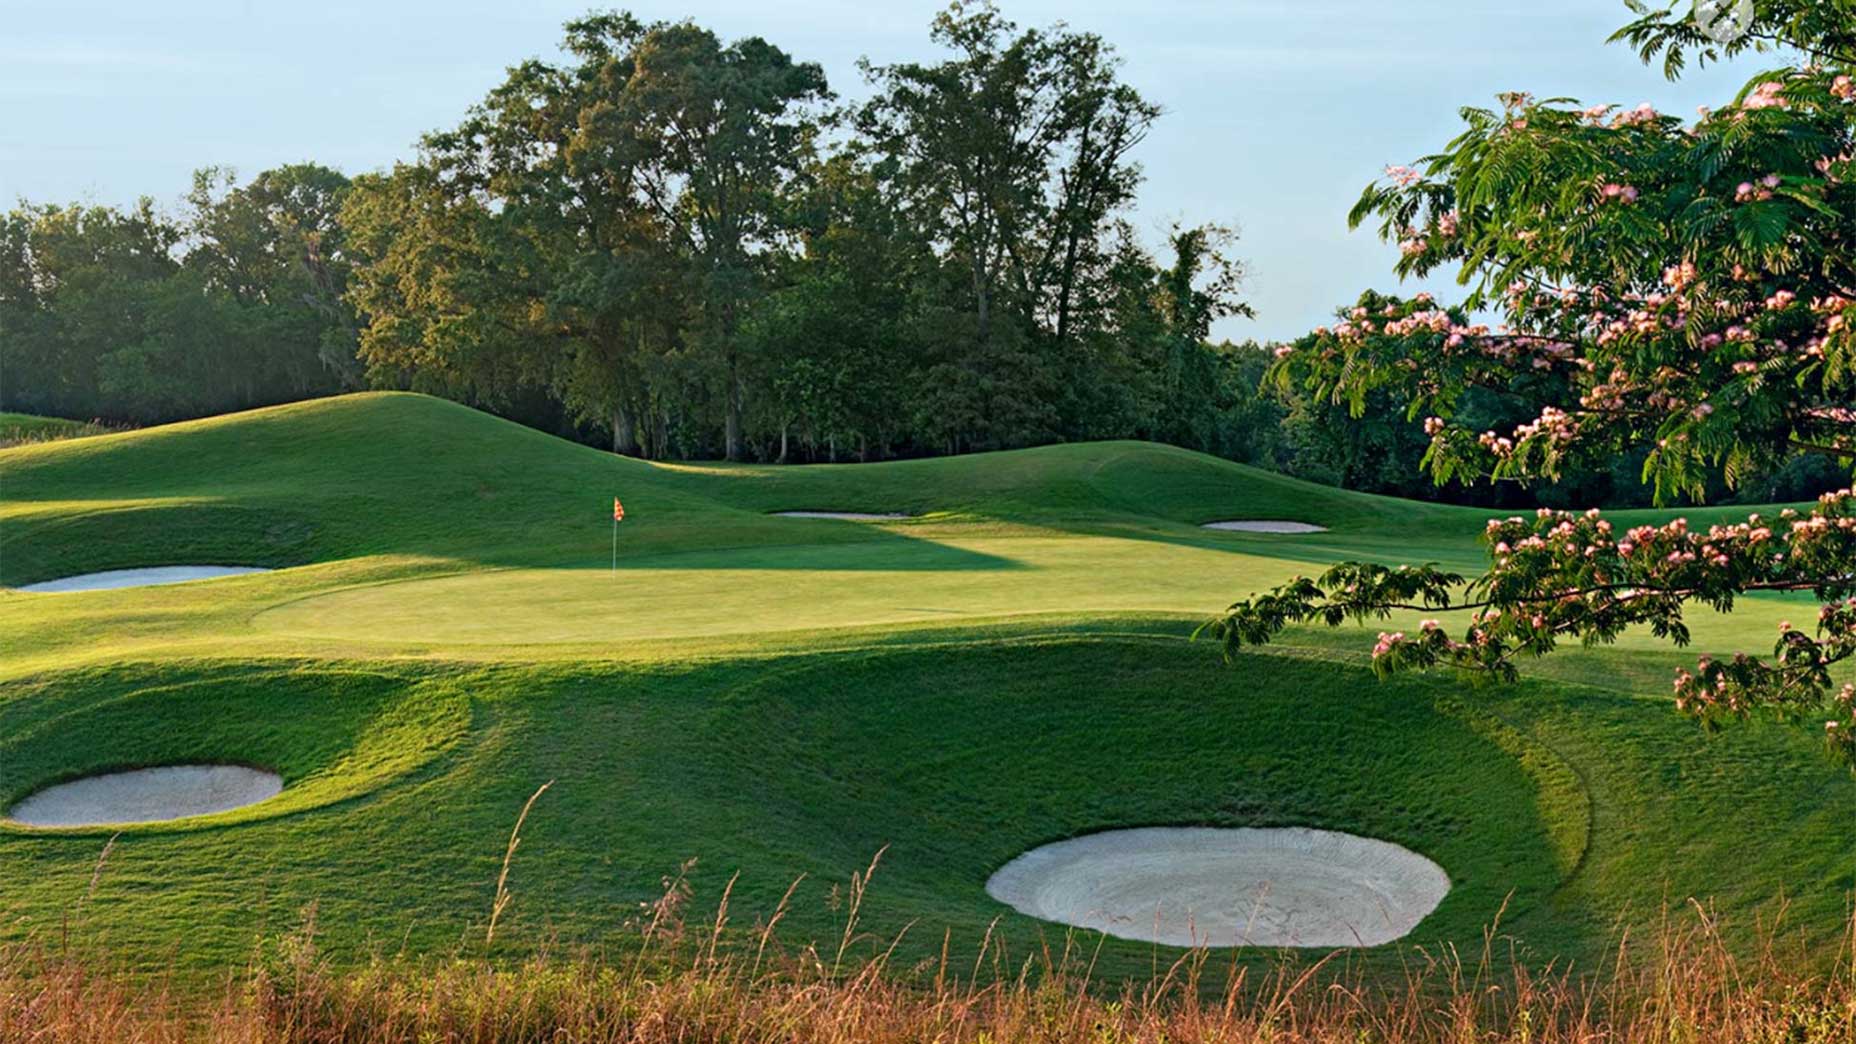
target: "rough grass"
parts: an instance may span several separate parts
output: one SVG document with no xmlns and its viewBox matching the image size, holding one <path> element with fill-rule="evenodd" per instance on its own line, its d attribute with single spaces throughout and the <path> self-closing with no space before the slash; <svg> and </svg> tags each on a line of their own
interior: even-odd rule
<svg viewBox="0 0 1856 1044">
<path fill-rule="evenodd" d="M 87 422 L 13 412 L 0 411 L 0 448 L 83 437 L 117 429 L 97 421 Z"/>
<path fill-rule="evenodd" d="M 906 963 L 1002 945 L 1021 956 L 1061 937 L 985 897 L 984 877 L 1023 848 L 1090 829 L 1154 823 L 1307 824 L 1383 835 L 1438 859 L 1457 886 L 1408 943 L 1470 952 L 1497 914 L 1519 960 L 1585 969 L 1608 959 L 1618 930 L 1650 931 L 1667 905 L 1695 898 L 1726 914 L 1720 946 L 1746 953 L 1759 917 L 1788 902 L 1805 966 L 1834 961 L 1856 879 L 1856 785 L 1806 729 L 1764 724 L 1704 738 L 1661 700 L 1674 654 L 1642 638 L 1546 660 L 1524 686 L 1464 691 L 1449 679 L 1369 680 L 1360 632 L 1305 631 L 1227 668 L 1212 647 L 1184 642 L 1193 622 L 1236 597 L 1341 557 L 1436 560 L 1471 571 L 1483 514 L 1327 490 L 1171 448 L 1119 442 L 886 465 L 783 468 L 663 465 L 617 459 L 429 398 L 369 394 L 0 452 L 0 576 L 9 584 L 98 569 L 187 561 L 295 566 L 272 574 L 73 596 L 0 592 L 0 800 L 94 769 L 187 760 L 255 761 L 284 772 L 287 798 L 194 823 L 124 832 L 93 892 L 87 887 L 108 831 L 33 832 L 0 825 L 0 939 L 27 946 L 57 934 L 81 895 L 86 925 L 122 968 L 210 980 L 320 904 L 322 954 L 346 968 L 374 953 L 445 954 L 482 937 L 512 818 L 542 782 L 491 957 L 512 962 L 553 946 L 622 955 L 669 874 L 711 902 L 729 885 L 739 919 L 781 919 L 795 945 L 840 937 L 851 879 L 882 849 L 884 876 L 866 898 L 864 924 Z M 1735 615 L 1695 618 L 1698 647 L 1760 648 L 1797 602 L 1750 598 Z M 1092 940 L 1097 975 L 1115 981 L 1163 972 L 1179 951 Z M 1333 531 L 1308 538 L 1205 532 L 1198 522 L 1244 516 L 1317 521 Z M 768 517 L 793 508 L 919 511 L 923 518 L 875 525 Z M 1395 946 L 1357 958 L 1361 974 L 1398 975 L 1415 953 Z M 609 570 L 609 498 L 626 499 L 617 572 Z"/>
<path fill-rule="evenodd" d="M 387 957 L 360 968 L 333 965 L 319 952 L 315 909 L 297 930 L 259 949 L 248 967 L 204 993 L 111 972 L 107 958 L 78 946 L 0 946 L 0 1038 L 73 1042 L 180 1042 L 410 1044 L 436 1041 L 664 1044 L 694 1041 L 891 1044 L 917 1041 L 1073 1044 L 1591 1044 L 1777 1044 L 1842 1044 L 1856 1037 L 1856 971 L 1847 948 L 1829 972 L 1803 972 L 1782 926 L 1763 925 L 1758 948 L 1744 956 L 1723 945 L 1720 919 L 1700 905 L 1667 913 L 1645 937 L 1620 937 L 1609 961 L 1591 973 L 1537 966 L 1513 953 L 1494 930 L 1471 955 L 1445 951 L 1416 957 L 1397 976 L 1361 975 L 1341 953 L 1256 967 L 1228 965 L 1206 951 L 1185 952 L 1143 981 L 1104 985 L 1086 939 L 1018 956 L 993 947 L 969 966 L 942 956 L 908 966 L 858 928 L 854 895 L 840 945 L 784 947 L 775 922 L 738 928 L 726 903 L 696 923 L 673 882 L 621 960 L 542 952 L 510 966 L 467 957 L 436 961 Z"/>
</svg>

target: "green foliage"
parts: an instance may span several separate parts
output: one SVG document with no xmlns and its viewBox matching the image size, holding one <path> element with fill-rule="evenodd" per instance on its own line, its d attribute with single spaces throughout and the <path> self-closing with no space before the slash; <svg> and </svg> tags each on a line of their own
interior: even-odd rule
<svg viewBox="0 0 1856 1044">
<path fill-rule="evenodd" d="M 1703 59 L 1780 41 L 1806 55 L 1798 64 L 1757 75 L 1730 105 L 1689 125 L 1645 105 L 1628 111 L 1506 94 L 1502 112 L 1465 109 L 1466 130 L 1444 150 L 1367 187 L 1350 220 L 1379 217 L 1381 235 L 1401 244 L 1401 276 L 1455 264 L 1470 292 L 1462 308 L 1366 293 L 1337 322 L 1281 349 L 1272 377 L 1283 390 L 1363 416 L 1389 395 L 1429 437 L 1424 463 L 1436 483 L 1551 479 L 1595 471 L 1606 459 L 1638 458 L 1659 503 L 1833 462 L 1846 479 L 1856 468 L 1856 236 L 1856 65 L 1846 4 L 1757 3 L 1752 36 L 1714 48 L 1696 26 L 1650 10 L 1620 34 L 1676 72 L 1691 51 Z M 1820 724 L 1830 749 L 1856 766 L 1856 687 L 1838 669 L 1856 657 L 1856 498 L 1847 486 L 1824 493 L 1811 510 L 1691 529 L 1685 519 L 1618 532 L 1603 517 L 1550 511 L 1487 525 L 1491 565 L 1457 607 L 1474 613 L 1460 641 L 1431 619 L 1415 631 L 1382 632 L 1373 659 L 1381 673 L 1446 666 L 1512 680 L 1515 659 L 1552 653 L 1562 637 L 1606 645 L 1635 625 L 1681 645 L 1691 641 L 1685 612 L 1699 606 L 1725 613 L 1749 592 L 1808 592 L 1819 603 L 1814 633 L 1781 623 L 1771 659 L 1707 657 L 1675 678 L 1676 705 L 1709 725 L 1767 710 Z M 1237 602 L 1212 626 L 1230 647 L 1259 643 L 1296 621 L 1338 621 L 1454 606 L 1343 567 Z M 1497 424 L 1469 408 L 1473 394 L 1526 401 L 1533 417 Z M 1472 320 L 1469 310 L 1500 306 L 1507 320 L 1499 332 Z"/>
<path fill-rule="evenodd" d="M 581 424 L 608 430 L 614 450 L 654 457 L 860 458 L 1016 446 L 1069 438 L 1161 434 L 1207 448 L 1229 442 L 1214 416 L 1240 398 L 1203 342 L 1214 319 L 1246 311 L 1236 297 L 1241 270 L 1222 255 L 1233 237 L 1214 227 L 1176 229 L 1170 266 L 1149 257 L 1122 220 L 1141 179 L 1130 157 L 1159 111 L 1119 78 L 1117 58 L 1101 38 L 1061 28 L 1021 30 L 989 6 L 954 6 L 935 21 L 932 38 L 950 53 L 940 62 L 865 67 L 877 96 L 851 113 L 827 113 L 823 76 L 758 38 L 725 43 L 691 23 L 645 24 L 624 14 L 596 15 L 567 25 L 568 64 L 522 63 L 456 129 L 429 136 L 420 162 L 360 180 L 343 219 L 361 258 L 352 299 L 366 319 L 361 348 L 376 383 L 444 394 L 507 412 L 534 391 L 551 397 Z M 851 130 L 822 156 L 819 141 L 838 126 Z"/>
<path fill-rule="evenodd" d="M 354 358 L 355 324 L 344 299 L 347 263 L 335 216 L 347 179 L 325 168 L 304 164 L 267 171 L 240 187 L 228 171 L 201 170 L 184 219 L 165 218 L 146 199 L 131 209 L 23 205 L 0 219 L 0 343 L 9 371 L 0 401 L 6 408 L 138 422 L 174 419 L 328 394 L 354 386 L 359 377 Z"/>
</svg>

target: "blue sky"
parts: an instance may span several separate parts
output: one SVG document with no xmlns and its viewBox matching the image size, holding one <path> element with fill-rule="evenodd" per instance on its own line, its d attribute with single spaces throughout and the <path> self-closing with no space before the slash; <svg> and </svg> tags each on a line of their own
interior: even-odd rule
<svg viewBox="0 0 1856 1044">
<path fill-rule="evenodd" d="M 1022 24 L 1067 21 L 1113 40 L 1126 61 L 1125 76 L 1168 111 L 1138 156 L 1148 174 L 1136 223 L 1155 237 L 1172 220 L 1225 222 L 1239 226 L 1257 320 L 1230 320 L 1218 332 L 1230 337 L 1294 337 L 1367 287 L 1391 288 L 1395 249 L 1345 227 L 1345 214 L 1366 180 L 1441 146 L 1457 129 L 1456 110 L 1512 88 L 1634 105 L 1645 100 L 1682 115 L 1726 99 L 1761 63 L 1757 58 L 1693 74 L 1674 85 L 1604 38 L 1628 17 L 1621 0 L 1159 0 L 1105 3 L 1003 0 L 1004 12 Z M 593 6 L 579 0 L 317 0 L 0 0 L 0 200 L 127 202 L 146 194 L 171 205 L 197 166 L 230 165 L 247 174 L 280 163 L 312 159 L 358 174 L 409 156 L 419 134 L 452 123 L 518 59 L 554 54 L 560 23 Z M 728 36 L 759 35 L 824 68 L 841 96 L 864 95 L 854 62 L 931 58 L 925 26 L 942 4 L 933 0 L 636 0 L 627 7 L 647 19 L 691 17 Z"/>
</svg>

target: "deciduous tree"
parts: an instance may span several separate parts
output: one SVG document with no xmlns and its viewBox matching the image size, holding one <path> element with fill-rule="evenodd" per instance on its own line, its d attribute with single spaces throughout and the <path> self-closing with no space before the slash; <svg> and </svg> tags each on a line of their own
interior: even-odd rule
<svg viewBox="0 0 1856 1044">
<path fill-rule="evenodd" d="M 1431 440 L 1426 462 L 1435 478 L 1546 478 L 1641 446 L 1645 479 L 1663 497 L 1705 493 L 1710 475 L 1732 482 L 1805 449 L 1856 464 L 1856 80 L 1845 0 L 1819 6 L 1761 0 L 1753 27 L 1805 53 L 1797 63 L 1756 76 L 1730 104 L 1689 121 L 1654 111 L 1505 95 L 1501 110 L 1466 109 L 1467 130 L 1445 150 L 1368 187 L 1353 215 L 1402 245 L 1401 274 L 1457 265 L 1472 307 L 1500 307 L 1507 322 L 1495 329 L 1429 299 L 1365 295 L 1334 324 L 1281 349 L 1275 379 L 1358 410 L 1375 393 L 1400 399 Z M 1475 674 L 1512 677 L 1516 658 L 1546 654 L 1564 639 L 1608 643 L 1631 625 L 1685 643 L 1684 610 L 1696 604 L 1727 611 L 1748 592 L 1809 591 L 1819 603 L 1815 628 L 1784 628 L 1770 657 L 1707 658 L 1675 679 L 1676 705 L 1710 723 L 1767 708 L 1810 712 L 1842 754 L 1856 757 L 1856 690 L 1837 671 L 1856 656 L 1856 499 L 1846 487 L 1805 510 L 1754 515 L 1741 524 L 1691 528 L 1684 520 L 1620 531 L 1600 515 L 1549 511 L 1488 524 L 1491 567 L 1460 596 L 1460 578 L 1437 569 L 1348 563 L 1237 604 L 1212 626 L 1231 649 L 1264 641 L 1292 622 L 1383 618 L 1398 610 L 1468 610 L 1472 619 L 1457 637 L 1437 622 L 1382 635 L 1373 657 L 1379 671 L 1447 664 Z M 1466 394 L 1481 387 L 1528 399 L 1537 413 L 1511 430 L 1470 430 L 1459 421 Z M 1684 56 L 1716 49 L 1660 16 L 1649 15 L 1623 32 L 1679 71 Z"/>
</svg>

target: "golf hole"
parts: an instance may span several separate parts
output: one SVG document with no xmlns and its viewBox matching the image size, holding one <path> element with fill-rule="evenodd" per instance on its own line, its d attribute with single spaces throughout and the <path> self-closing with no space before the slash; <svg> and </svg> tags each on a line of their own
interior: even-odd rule
<svg viewBox="0 0 1856 1044">
<path fill-rule="evenodd" d="M 1275 520 L 1230 520 L 1210 522 L 1202 524 L 1202 528 L 1224 531 L 1275 534 L 1304 534 L 1326 532 L 1327 527 L 1297 521 Z"/>
<path fill-rule="evenodd" d="M 914 516 L 908 513 L 894 512 L 854 512 L 798 510 L 796 511 L 781 511 L 772 513 L 781 517 L 862 521 L 882 521 L 906 519 Z"/>
<path fill-rule="evenodd" d="M 47 787 L 24 798 L 11 809 L 8 817 L 20 824 L 47 827 L 69 827 L 158 822 L 211 814 L 253 805 L 279 795 L 283 779 L 275 773 L 240 765 L 175 765 L 95 775 Z"/>
<path fill-rule="evenodd" d="M 1441 902 L 1451 886 L 1448 875 L 1435 862 L 1393 843 L 1339 832 L 1301 828 L 1141 828 L 1100 832 L 1045 845 L 1023 853 L 992 875 L 985 888 L 992 897 L 1032 917 L 1099 931 L 1121 938 L 1179 946 L 1348 947 L 1381 945 L 1406 935 Z"/>
<path fill-rule="evenodd" d="M 53 593 L 113 589 L 168 584 L 266 572 L 271 570 L 261 567 L 202 565 L 175 565 L 170 566 L 113 570 L 75 575 L 21 586 L 17 589 L 24 592 Z"/>
</svg>

